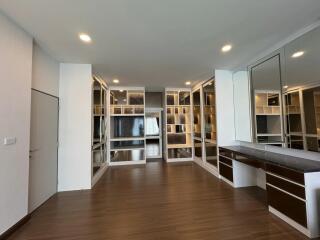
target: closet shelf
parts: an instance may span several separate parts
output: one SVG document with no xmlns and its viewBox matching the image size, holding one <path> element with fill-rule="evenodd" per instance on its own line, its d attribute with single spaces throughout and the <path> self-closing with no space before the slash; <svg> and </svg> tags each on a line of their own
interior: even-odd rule
<svg viewBox="0 0 320 240">
<path fill-rule="evenodd" d="M 145 149 L 144 145 L 142 146 L 133 146 L 119 147 L 115 147 L 110 149 L 110 151 L 119 151 L 134 150 L 143 150 Z"/>
<path fill-rule="evenodd" d="M 192 144 L 169 144 L 167 145 L 168 149 L 179 148 L 192 148 L 193 147 Z"/>
</svg>

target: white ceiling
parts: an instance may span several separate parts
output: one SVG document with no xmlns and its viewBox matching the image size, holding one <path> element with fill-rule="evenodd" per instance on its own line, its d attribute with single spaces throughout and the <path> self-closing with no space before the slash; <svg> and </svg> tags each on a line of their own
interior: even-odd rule
<svg viewBox="0 0 320 240">
<path fill-rule="evenodd" d="M 194 81 L 201 80 L 211 77 L 214 68 L 227 69 L 232 69 L 249 60 L 263 51 L 300 29 L 318 20 L 320 16 L 320 0 L 161 0 L 0 0 L 0 9 L 35 37 L 36 41 L 53 56 L 62 62 L 92 63 L 96 72 L 109 82 L 114 78 L 118 78 L 121 85 L 145 86 L 150 89 L 154 89 L 169 86 L 175 87 L 184 86 L 184 82 L 188 80 Z M 78 32 L 86 32 L 91 35 L 93 42 L 89 45 L 84 44 L 78 40 Z M 221 54 L 220 49 L 226 43 L 232 43 L 234 47 L 229 54 Z"/>
</svg>

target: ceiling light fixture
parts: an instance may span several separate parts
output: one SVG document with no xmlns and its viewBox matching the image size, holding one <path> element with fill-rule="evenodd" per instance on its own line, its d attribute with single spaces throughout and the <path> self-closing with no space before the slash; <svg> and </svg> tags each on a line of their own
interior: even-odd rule
<svg viewBox="0 0 320 240">
<path fill-rule="evenodd" d="M 118 90 L 121 92 L 125 91 L 121 89 L 122 90 Z"/>
<path fill-rule="evenodd" d="M 302 56 L 303 54 L 304 56 L 304 51 L 297 51 L 299 52 L 295 52 L 292 56 L 292 58 L 297 58 Z"/>
<path fill-rule="evenodd" d="M 189 81 L 185 82 L 185 85 L 191 85 L 191 83 L 192 82 Z"/>
<path fill-rule="evenodd" d="M 232 49 L 232 45 L 228 44 L 226 45 L 224 45 L 221 49 L 222 52 L 228 52 Z"/>
<path fill-rule="evenodd" d="M 113 79 L 113 83 L 119 83 L 119 80 L 117 79 Z"/>
<path fill-rule="evenodd" d="M 283 86 L 284 89 L 287 89 L 288 87 L 288 85 Z"/>
<path fill-rule="evenodd" d="M 88 34 L 82 33 L 80 34 L 79 35 L 80 40 L 81 40 L 86 43 L 91 43 L 92 39 L 91 38 Z"/>
</svg>

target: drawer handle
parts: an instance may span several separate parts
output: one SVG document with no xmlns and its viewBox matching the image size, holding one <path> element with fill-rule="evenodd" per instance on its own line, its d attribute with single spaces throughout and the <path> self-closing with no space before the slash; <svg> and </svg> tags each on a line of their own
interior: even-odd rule
<svg viewBox="0 0 320 240">
<path fill-rule="evenodd" d="M 234 159 L 227 156 L 222 155 L 218 155 L 220 156 L 227 159 L 231 160 L 235 160 Z"/>
<path fill-rule="evenodd" d="M 267 185 L 282 192 L 295 198 L 301 201 L 306 202 L 306 200 L 299 197 L 280 188 L 277 187 L 269 183 L 267 183 Z"/>
<path fill-rule="evenodd" d="M 219 161 L 219 164 L 222 164 L 230 168 L 234 168 L 233 167 L 223 162 Z"/>
</svg>

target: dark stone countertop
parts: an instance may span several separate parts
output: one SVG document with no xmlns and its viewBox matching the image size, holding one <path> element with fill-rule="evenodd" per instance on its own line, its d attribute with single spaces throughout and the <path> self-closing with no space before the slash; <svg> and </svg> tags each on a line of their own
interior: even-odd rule
<svg viewBox="0 0 320 240">
<path fill-rule="evenodd" d="M 269 163 L 305 173 L 314 172 L 320 172 L 320 161 L 316 161 L 308 159 L 297 157 L 281 154 L 261 150 L 242 146 L 228 146 L 224 147 L 219 147 L 220 149 L 224 149 L 228 151 L 231 151 L 241 156 L 256 160 L 265 163 Z"/>
</svg>

